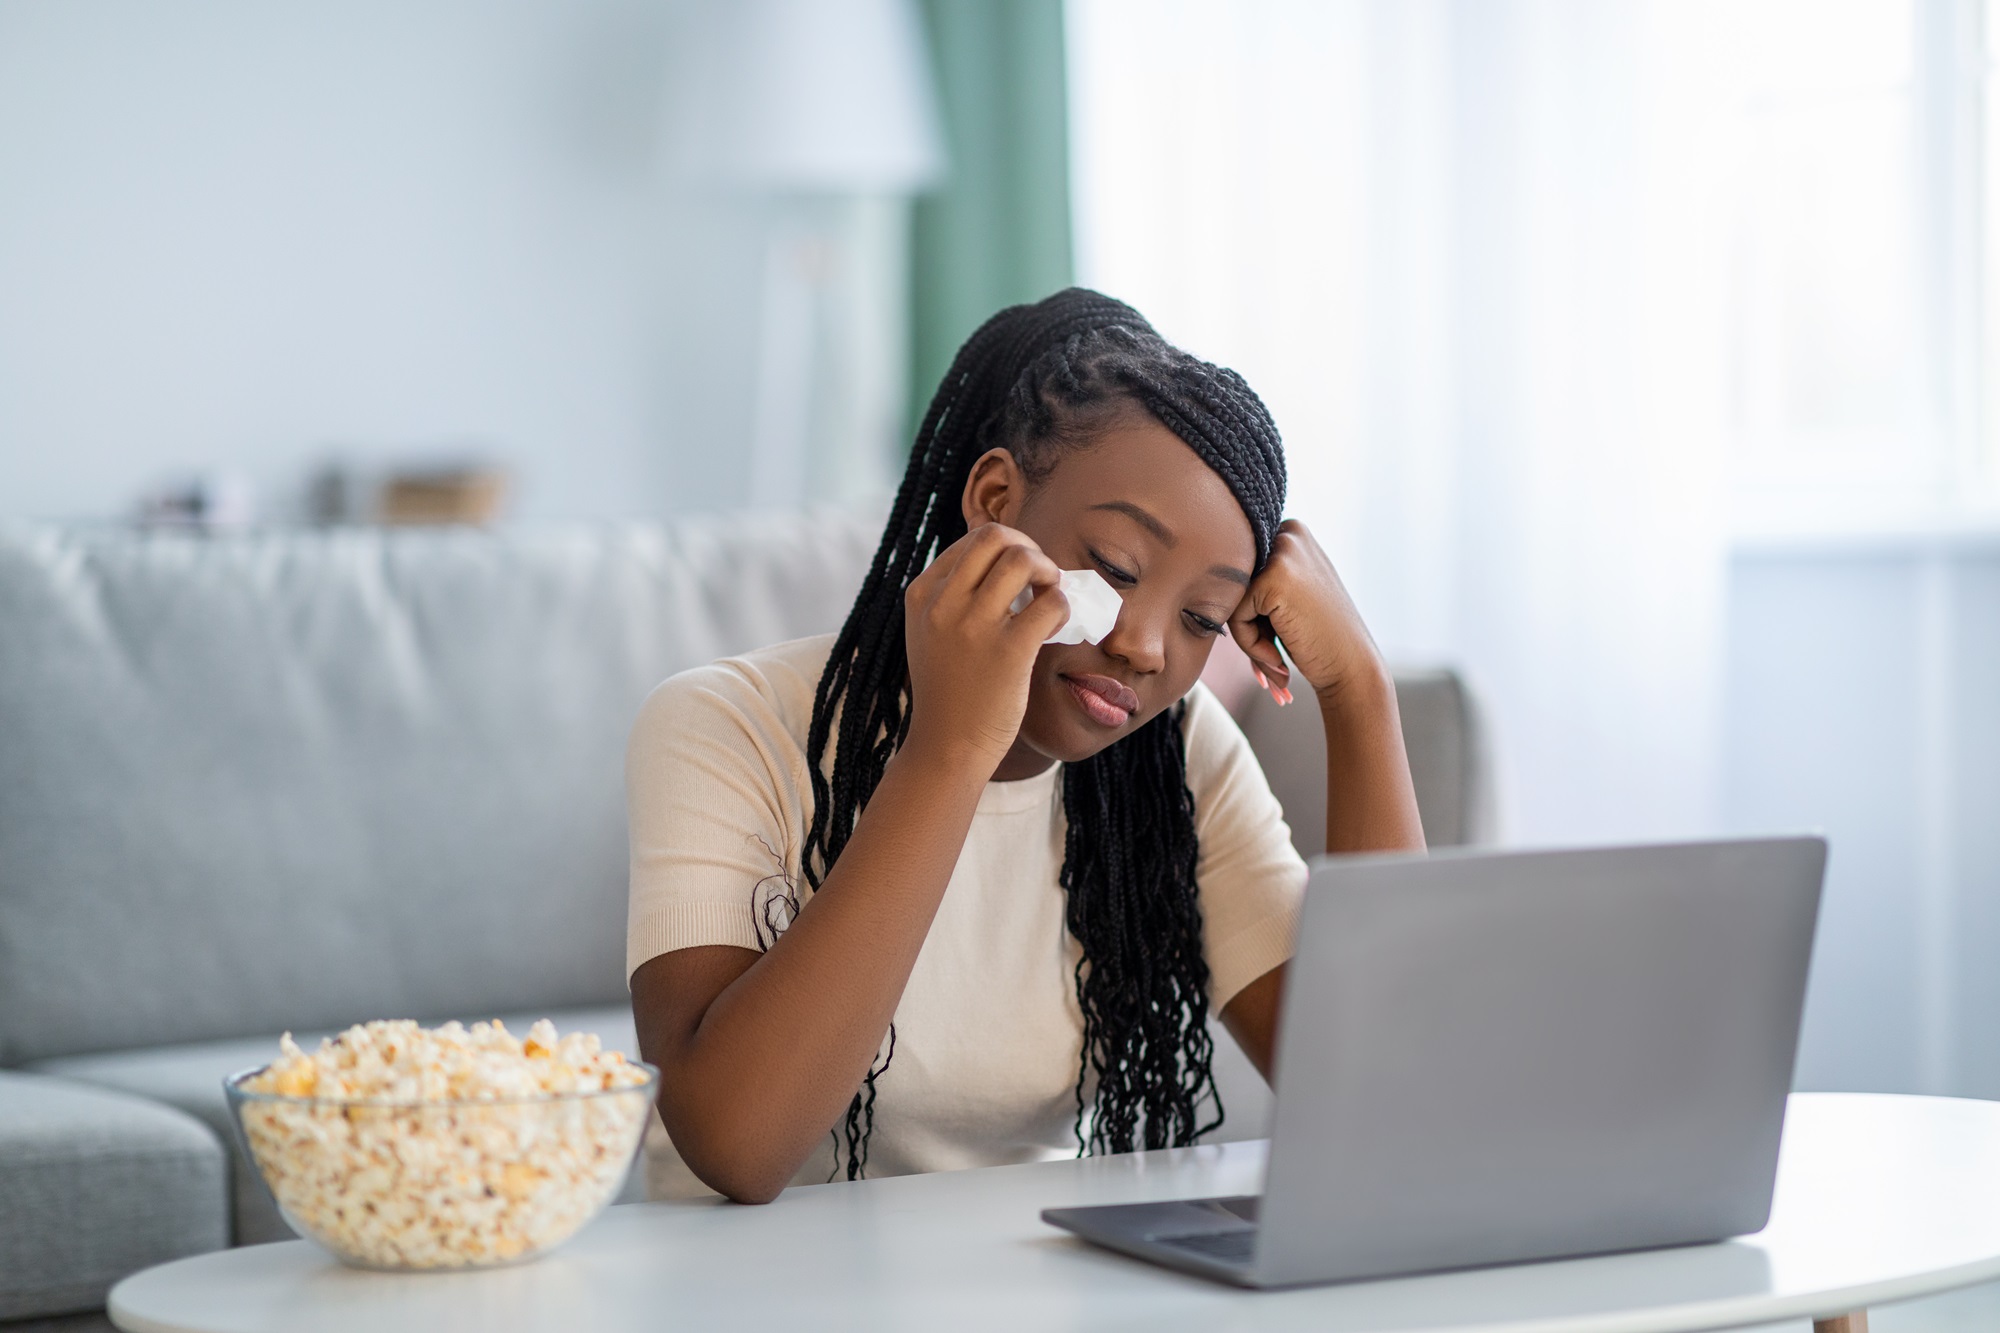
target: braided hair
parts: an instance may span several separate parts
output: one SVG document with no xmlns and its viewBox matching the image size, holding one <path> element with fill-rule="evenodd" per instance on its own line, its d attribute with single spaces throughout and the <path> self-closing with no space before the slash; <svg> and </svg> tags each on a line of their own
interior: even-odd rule
<svg viewBox="0 0 2000 1333">
<path fill-rule="evenodd" d="M 1190 446 L 1229 486 L 1252 525 L 1259 567 L 1267 559 L 1282 515 L 1286 475 L 1280 437 L 1264 405 L 1240 376 L 1169 346 L 1133 308 L 1092 291 L 1074 289 L 993 315 L 960 349 L 923 418 L 883 539 L 817 686 L 806 745 L 814 808 L 801 859 L 802 874 L 816 891 L 840 854 L 910 724 L 903 592 L 937 553 L 967 532 L 960 500 L 974 461 L 994 446 L 1006 446 L 1032 483 L 1045 478 L 1063 452 L 1084 448 L 1120 414 L 1142 408 Z M 1222 1123 L 1223 1111 L 1211 1072 L 1208 985 L 1195 873 L 1198 852 L 1181 725 L 1183 703 L 1086 760 L 1065 765 L 1061 780 L 1067 827 L 1062 875 L 1068 929 L 1082 947 L 1074 979 L 1085 1030 L 1076 1090 L 1079 1150 L 1098 1152 L 1185 1145 Z M 844 1119 L 846 1175 L 864 1175 L 878 1079 L 893 1060 L 895 1031 L 890 1027 L 887 1056 L 871 1066 Z M 1085 1108 L 1085 1089 L 1096 1074 L 1095 1107 Z M 1214 1119 L 1201 1122 L 1202 1104 L 1213 1103 Z"/>
</svg>

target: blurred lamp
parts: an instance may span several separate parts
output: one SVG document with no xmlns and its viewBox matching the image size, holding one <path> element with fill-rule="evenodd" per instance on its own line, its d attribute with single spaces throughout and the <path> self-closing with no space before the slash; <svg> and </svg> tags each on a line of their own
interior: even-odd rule
<svg viewBox="0 0 2000 1333">
<path fill-rule="evenodd" d="M 921 25 L 913 0 L 692 0 L 674 59 L 666 135 L 669 160 L 678 175 L 703 182 L 761 192 L 820 194 L 911 194 L 938 181 L 946 165 Z"/>
<path fill-rule="evenodd" d="M 686 184 L 763 203 L 764 253 L 758 303 L 754 401 L 746 461 L 746 497 L 752 505 L 793 507 L 806 501 L 870 493 L 888 486 L 902 401 L 902 309 L 894 267 L 883 268 L 859 201 L 907 198 L 940 180 L 946 162 L 917 0 L 683 0 L 682 23 L 671 59 L 664 140 L 669 171 Z"/>
</svg>

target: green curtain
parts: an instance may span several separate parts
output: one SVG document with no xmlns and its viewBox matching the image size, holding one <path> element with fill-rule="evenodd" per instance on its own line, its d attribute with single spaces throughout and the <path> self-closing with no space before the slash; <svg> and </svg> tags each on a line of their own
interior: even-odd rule
<svg viewBox="0 0 2000 1333">
<path fill-rule="evenodd" d="M 1003 306 L 1039 299 L 1073 282 L 1062 0 L 922 0 L 950 162 L 942 188 L 918 200 L 912 223 L 911 434 L 960 344 L 984 320 Z"/>
</svg>

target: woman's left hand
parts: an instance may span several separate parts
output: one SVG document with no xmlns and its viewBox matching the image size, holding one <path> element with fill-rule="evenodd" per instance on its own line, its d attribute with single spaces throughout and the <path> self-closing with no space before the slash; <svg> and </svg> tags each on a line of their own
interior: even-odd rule
<svg viewBox="0 0 2000 1333">
<path fill-rule="evenodd" d="M 1278 650 L 1279 641 L 1304 680 L 1325 701 L 1355 682 L 1380 683 L 1387 675 L 1380 654 L 1330 559 L 1302 523 L 1288 518 L 1276 533 L 1269 558 L 1230 617 L 1231 636 L 1251 659 L 1263 683 L 1280 703 L 1291 701 L 1291 672 Z"/>
<path fill-rule="evenodd" d="M 1409 771 L 1392 677 L 1329 559 L 1301 523 L 1287 519 L 1274 540 L 1271 555 L 1230 617 L 1230 630 L 1280 703 L 1290 702 L 1290 674 L 1278 650 L 1279 643 L 1316 694 L 1327 739 L 1327 852 L 1423 851 L 1425 840 Z"/>
</svg>

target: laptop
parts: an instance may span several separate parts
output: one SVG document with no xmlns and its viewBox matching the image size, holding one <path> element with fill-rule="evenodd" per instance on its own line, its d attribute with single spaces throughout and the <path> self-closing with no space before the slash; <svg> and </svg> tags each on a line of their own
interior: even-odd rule
<svg viewBox="0 0 2000 1333">
<path fill-rule="evenodd" d="M 1769 1213 L 1827 850 L 1824 838 L 1809 836 L 1629 847 L 1323 858 L 1313 864 L 1277 1038 L 1279 1079 L 1263 1195 L 1043 1211 L 1043 1219 L 1100 1245 L 1164 1265 L 1252 1288 L 1318 1283 L 1714 1241 L 1763 1229 Z"/>
</svg>

